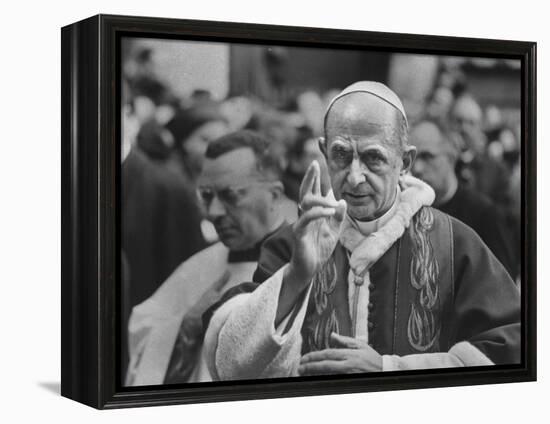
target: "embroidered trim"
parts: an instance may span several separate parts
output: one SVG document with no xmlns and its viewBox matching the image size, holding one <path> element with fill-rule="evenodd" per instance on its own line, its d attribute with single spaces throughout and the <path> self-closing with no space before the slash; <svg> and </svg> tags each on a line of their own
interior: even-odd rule
<svg viewBox="0 0 550 424">
<path fill-rule="evenodd" d="M 312 335 L 309 341 L 309 345 L 312 351 L 323 350 L 331 347 L 330 344 L 330 336 L 332 332 L 340 334 L 340 328 L 338 320 L 334 308 L 328 317 L 325 318 L 323 317 L 318 321 L 315 327 Z"/>
<path fill-rule="evenodd" d="M 335 291 L 337 280 L 337 273 L 335 260 L 331 257 L 322 269 L 317 273 L 313 282 L 312 293 L 315 313 L 318 317 L 314 326 L 311 330 L 307 331 L 307 344 L 312 351 L 325 349 L 330 347 L 330 336 L 332 332 L 340 333 L 340 326 L 333 306 L 329 314 L 323 314 L 330 305 L 329 296 Z"/>
<path fill-rule="evenodd" d="M 336 267 L 334 259 L 330 258 L 320 271 L 316 275 L 313 285 L 313 292 L 316 314 L 320 314 L 327 308 L 329 300 L 329 295 L 333 292 L 336 287 L 337 277 Z"/>
<path fill-rule="evenodd" d="M 411 227 L 412 251 L 412 257 L 410 269 L 410 278 L 411 284 L 418 292 L 418 305 L 412 302 L 408 320 L 407 333 L 409 344 L 417 351 L 424 352 L 433 347 L 439 337 L 440 327 L 434 318 L 434 311 L 439 299 L 439 286 L 437 280 L 439 276 L 439 266 L 436 259 L 429 235 L 429 231 L 433 228 L 434 216 L 430 208 L 423 207 L 416 216 Z"/>
</svg>

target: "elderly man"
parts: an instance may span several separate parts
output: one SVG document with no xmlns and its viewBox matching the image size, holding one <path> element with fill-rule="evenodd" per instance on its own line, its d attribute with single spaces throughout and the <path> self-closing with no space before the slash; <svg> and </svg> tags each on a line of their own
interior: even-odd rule
<svg viewBox="0 0 550 424">
<path fill-rule="evenodd" d="M 483 111 L 475 99 L 470 94 L 464 94 L 455 101 L 450 113 L 450 121 L 452 129 L 458 132 L 462 139 L 463 148 L 458 169 L 459 176 L 463 183 L 475 190 L 489 197 L 498 205 L 508 205 L 508 175 L 504 165 L 496 161 L 489 156 L 487 150 L 487 138 L 482 129 Z"/>
<path fill-rule="evenodd" d="M 145 385 L 179 383 L 211 380 L 208 371 L 201 359 L 201 350 L 203 334 L 201 317 L 204 311 L 219 299 L 223 291 L 243 281 L 250 280 L 256 267 L 262 241 L 284 223 L 279 208 L 279 202 L 284 194 L 276 159 L 269 154 L 267 142 L 258 134 L 251 131 L 241 131 L 221 137 L 208 146 L 202 172 L 198 180 L 198 189 L 208 218 L 216 229 L 221 241 L 199 252 L 181 264 L 151 297 L 133 309 L 129 324 L 130 364 L 126 380 L 126 385 Z"/>
<path fill-rule="evenodd" d="M 505 217 L 489 198 L 479 193 L 459 182 L 455 172 L 456 163 L 459 153 L 457 144 L 454 140 L 455 134 L 449 131 L 436 121 L 425 120 L 414 125 L 410 132 L 410 142 L 417 148 L 417 154 L 412 170 L 413 175 L 428 183 L 434 190 L 436 195 L 434 205 L 438 209 L 458 219 L 472 228 L 481 238 L 505 267 L 513 278 L 517 277 L 519 270 L 519 257 L 514 257 L 512 242 L 514 231 L 510 231 L 507 227 Z"/>
<path fill-rule="evenodd" d="M 326 158 L 333 193 L 322 194 L 318 164 L 314 162 L 304 178 L 301 194 L 302 214 L 291 230 L 279 232 L 264 244 L 257 272 L 268 278 L 262 283 L 230 291 L 204 318 L 210 322 L 205 337 L 205 357 L 213 377 L 220 380 L 262 378 L 317 374 L 346 373 L 449 367 L 478 366 L 520 362 L 520 313 L 518 292 L 506 271 L 471 229 L 453 218 L 429 207 L 435 196 L 428 184 L 406 175 L 413 162 L 415 149 L 407 144 L 407 120 L 400 99 L 384 85 L 372 82 L 359 82 L 348 87 L 331 102 L 325 116 L 325 137 L 320 144 Z"/>
</svg>

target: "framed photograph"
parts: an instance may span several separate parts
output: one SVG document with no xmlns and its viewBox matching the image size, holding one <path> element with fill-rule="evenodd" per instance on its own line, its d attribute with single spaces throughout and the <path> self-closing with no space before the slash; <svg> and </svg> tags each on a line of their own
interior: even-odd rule
<svg viewBox="0 0 550 424">
<path fill-rule="evenodd" d="M 528 42 L 122 16 L 99 15 L 62 28 L 62 395 L 96 408 L 110 408 L 528 381 L 536 380 L 536 43 Z"/>
</svg>

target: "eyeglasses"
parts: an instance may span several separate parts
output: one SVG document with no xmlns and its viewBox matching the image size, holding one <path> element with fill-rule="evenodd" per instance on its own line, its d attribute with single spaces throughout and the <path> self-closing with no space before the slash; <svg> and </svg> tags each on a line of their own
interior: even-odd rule
<svg viewBox="0 0 550 424">
<path fill-rule="evenodd" d="M 208 209 L 216 197 L 225 207 L 234 208 L 239 206 L 251 188 L 260 185 L 270 182 L 268 181 L 257 181 L 246 185 L 236 186 L 229 186 L 221 188 L 205 187 L 199 187 L 197 191 L 199 199 L 205 208 Z"/>
</svg>

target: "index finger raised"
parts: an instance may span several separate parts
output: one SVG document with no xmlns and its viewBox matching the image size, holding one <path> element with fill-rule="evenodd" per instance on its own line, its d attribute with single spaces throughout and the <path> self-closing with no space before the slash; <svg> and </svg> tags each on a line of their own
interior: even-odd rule
<svg viewBox="0 0 550 424">
<path fill-rule="evenodd" d="M 299 193 L 299 197 L 300 203 L 306 194 L 313 193 L 314 188 L 314 184 L 316 184 L 316 180 L 319 179 L 319 174 L 320 174 L 318 161 L 314 160 L 309 166 L 301 183 Z"/>
</svg>

